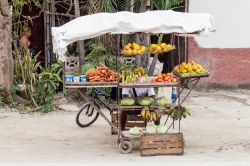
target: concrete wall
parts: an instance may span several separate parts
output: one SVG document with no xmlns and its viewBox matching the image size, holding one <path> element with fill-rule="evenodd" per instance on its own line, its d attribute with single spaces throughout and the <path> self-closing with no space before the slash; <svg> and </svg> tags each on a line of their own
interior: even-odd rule
<svg viewBox="0 0 250 166">
<path fill-rule="evenodd" d="M 197 37 L 189 39 L 189 59 L 193 59 L 205 67 L 204 68 L 208 69 L 210 73 L 210 77 L 202 81 L 209 83 L 214 83 L 230 85 L 250 84 L 250 20 L 250 9 L 249 11 L 250 1 L 248 0 L 189 0 L 189 12 L 205 13 L 209 13 L 215 17 L 216 28 L 216 32 L 211 34 L 207 37 Z"/>
</svg>

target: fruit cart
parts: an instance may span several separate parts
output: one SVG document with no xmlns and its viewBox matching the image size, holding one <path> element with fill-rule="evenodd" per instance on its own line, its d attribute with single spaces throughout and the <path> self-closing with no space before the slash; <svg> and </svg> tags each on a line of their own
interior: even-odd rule
<svg viewBox="0 0 250 166">
<path fill-rule="evenodd" d="M 197 83 L 201 77 L 209 76 L 204 74 L 189 76 L 179 75 L 179 70 L 174 71 L 178 79 L 174 82 L 158 82 L 136 83 L 132 81 L 119 81 L 118 73 L 113 72 L 105 66 L 98 66 L 95 70 L 89 72 L 86 80 L 86 76 L 79 76 L 79 80 L 83 79 L 83 82 L 74 82 L 71 75 L 64 75 L 64 89 L 75 89 L 84 97 L 87 102 L 81 107 L 79 112 L 77 115 L 77 122 L 82 127 L 87 127 L 94 123 L 100 114 L 117 132 L 117 142 L 121 153 L 129 153 L 132 149 L 131 139 L 136 139 L 141 138 L 142 146 L 142 155 L 169 154 L 167 153 L 172 152 L 171 154 L 182 154 L 184 149 L 179 146 L 183 146 L 182 135 L 180 135 L 180 117 L 179 120 L 179 128 L 177 136 L 161 135 L 158 136 L 145 134 L 142 136 L 131 136 L 121 130 L 121 122 L 120 118 L 123 111 L 137 111 L 142 109 L 142 106 L 124 106 L 120 105 L 120 93 L 119 89 L 124 88 L 147 88 L 152 87 L 156 88 L 163 87 L 176 87 L 178 96 L 176 104 L 163 106 L 152 105 L 147 108 L 151 114 L 152 110 L 154 110 L 165 113 L 170 110 L 172 114 L 168 114 L 164 124 L 168 121 L 168 118 L 176 113 L 174 109 L 179 110 L 180 114 L 177 116 L 182 116 L 181 112 L 185 112 L 185 110 L 181 111 L 182 109 L 181 105 L 186 98 Z M 120 12 L 116 13 L 101 13 L 79 17 L 60 27 L 52 27 L 53 45 L 53 50 L 58 56 L 61 61 L 65 61 L 66 59 L 65 55 L 67 50 L 67 45 L 79 40 L 84 40 L 110 33 L 117 35 L 121 34 L 142 33 L 147 35 L 156 34 L 174 34 L 178 36 L 182 34 L 186 35 L 203 34 L 214 31 L 213 21 L 213 17 L 207 14 L 194 14 L 169 11 L 151 11 L 143 13 Z M 113 105 L 103 102 L 100 98 L 100 96 L 111 97 L 108 95 L 103 93 L 97 89 L 99 87 L 114 87 L 118 88 L 117 95 L 117 103 Z M 162 152 L 151 153 L 152 146 L 147 143 L 156 141 L 156 151 L 167 143 L 163 141 L 167 140 L 171 142 L 172 139 L 177 140 L 176 145 L 178 145 L 173 152 L 170 148 L 163 147 Z M 100 108 L 100 103 L 111 112 L 117 112 L 117 125 L 114 125 L 110 119 L 106 116 Z M 139 56 L 141 54 L 145 53 L 145 47 L 137 46 L 133 46 L 141 49 L 136 52 L 130 51 L 129 46 L 122 51 L 122 54 L 126 54 Z M 181 93 L 186 86 L 183 85 L 191 82 L 195 82 L 189 93 L 185 96 L 183 101 L 181 101 Z M 87 95 L 81 90 L 86 88 L 93 88 L 91 95 Z M 163 44 L 162 49 L 166 51 L 171 51 L 171 48 Z M 85 122 L 78 121 L 83 113 Z M 166 139 L 164 140 L 160 140 L 161 144 L 158 145 L 157 140 L 159 138 Z M 168 129 L 174 125 L 174 121 L 169 125 Z M 149 139 L 155 139 L 152 141 L 146 141 Z M 81 28 L 84 27 L 91 27 L 91 29 L 87 28 Z M 192 65 L 187 64 L 187 68 Z M 152 51 L 151 53 L 157 53 Z"/>
</svg>

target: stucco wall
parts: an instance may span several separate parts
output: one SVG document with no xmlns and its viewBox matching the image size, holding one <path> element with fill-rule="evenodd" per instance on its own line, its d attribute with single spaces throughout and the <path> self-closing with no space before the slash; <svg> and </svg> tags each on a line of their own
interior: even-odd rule
<svg viewBox="0 0 250 166">
<path fill-rule="evenodd" d="M 208 13 L 214 16 L 215 20 L 216 28 L 216 32 L 211 34 L 207 37 L 200 37 L 196 38 L 197 43 L 204 48 L 250 48 L 250 0 L 189 0 L 189 11 L 192 12 L 204 13 Z"/>
<path fill-rule="evenodd" d="M 207 37 L 196 37 L 193 39 L 189 39 L 189 59 L 192 59 L 198 62 L 204 66 L 204 68 L 208 69 L 210 73 L 210 77 L 203 80 L 203 83 L 214 83 L 230 85 L 250 84 L 250 20 L 250 9 L 249 11 L 250 1 L 248 0 L 190 0 L 189 5 L 189 12 L 209 13 L 215 17 L 216 28 L 216 32 L 211 34 Z"/>
</svg>

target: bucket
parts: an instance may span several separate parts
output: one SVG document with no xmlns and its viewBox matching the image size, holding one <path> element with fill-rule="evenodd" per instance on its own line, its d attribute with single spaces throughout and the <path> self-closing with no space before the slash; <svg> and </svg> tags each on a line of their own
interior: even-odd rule
<svg viewBox="0 0 250 166">
<path fill-rule="evenodd" d="M 74 76 L 73 78 L 73 82 L 80 82 L 80 76 Z"/>
<path fill-rule="evenodd" d="M 73 82 L 73 77 L 75 76 L 71 75 L 67 75 L 64 77 L 66 77 L 65 81 L 68 82 Z"/>
<path fill-rule="evenodd" d="M 80 78 L 80 82 L 86 82 L 87 80 L 87 79 L 86 75 L 81 75 Z"/>
</svg>

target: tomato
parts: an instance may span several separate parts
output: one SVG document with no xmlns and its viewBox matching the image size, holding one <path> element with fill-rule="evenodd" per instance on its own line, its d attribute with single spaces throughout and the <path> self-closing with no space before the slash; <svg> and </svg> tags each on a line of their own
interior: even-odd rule
<svg viewBox="0 0 250 166">
<path fill-rule="evenodd" d="M 167 79 L 170 79 L 170 76 L 166 76 Z"/>
<path fill-rule="evenodd" d="M 164 81 L 167 81 L 169 79 L 166 77 L 165 76 Z"/>
<path fill-rule="evenodd" d="M 167 76 L 166 74 L 162 74 L 162 76 L 163 78 Z"/>
<path fill-rule="evenodd" d="M 157 82 L 161 82 L 164 81 L 160 78 L 157 78 L 156 80 Z"/>
<path fill-rule="evenodd" d="M 176 82 L 176 78 L 173 78 L 173 82 Z"/>
</svg>

